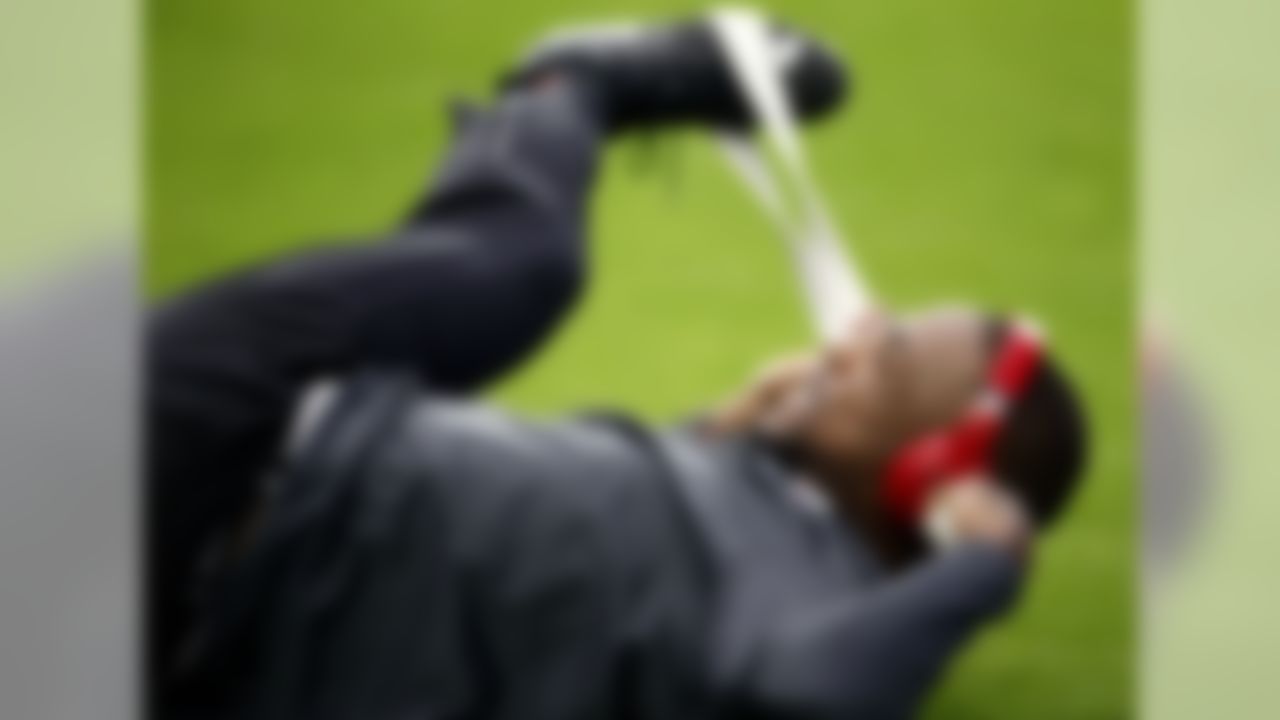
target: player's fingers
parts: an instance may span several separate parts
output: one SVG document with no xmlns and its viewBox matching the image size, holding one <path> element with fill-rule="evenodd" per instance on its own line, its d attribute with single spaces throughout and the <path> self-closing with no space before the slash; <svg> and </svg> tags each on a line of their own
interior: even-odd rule
<svg viewBox="0 0 1280 720">
<path fill-rule="evenodd" d="M 791 388 L 804 381 L 815 372 L 818 362 L 812 352 L 798 352 L 773 361 L 757 374 L 755 385 L 757 389 L 757 401 L 764 403 L 769 403 L 790 392 Z"/>
<path fill-rule="evenodd" d="M 1030 523 L 1020 502 L 991 478 L 983 476 L 974 476 L 954 480 L 943 485 L 931 499 L 931 512 L 937 517 L 945 519 L 946 531 L 951 540 L 958 542 L 971 541 L 991 543 L 1013 550 L 1021 550 L 1030 540 Z"/>
</svg>

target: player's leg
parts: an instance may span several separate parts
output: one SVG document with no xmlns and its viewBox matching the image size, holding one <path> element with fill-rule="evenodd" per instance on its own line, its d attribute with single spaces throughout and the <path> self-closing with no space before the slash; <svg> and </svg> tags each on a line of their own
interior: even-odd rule
<svg viewBox="0 0 1280 720">
<path fill-rule="evenodd" d="M 462 118 L 458 138 L 432 191 L 413 208 L 405 224 L 384 241 L 309 252 L 230 277 L 172 301 L 153 315 L 147 340 L 149 494 L 152 544 L 152 588 L 159 595 L 152 608 L 157 645 L 172 646 L 179 620 L 171 616 L 176 589 L 218 526 L 243 508 L 280 445 L 298 394 L 315 378 L 370 365 L 413 368 L 439 389 L 459 392 L 479 385 L 508 367 L 541 339 L 576 295 L 582 276 L 582 214 L 594 169 L 599 130 L 592 111 L 569 83 L 558 83 L 507 93 L 494 107 Z"/>
</svg>

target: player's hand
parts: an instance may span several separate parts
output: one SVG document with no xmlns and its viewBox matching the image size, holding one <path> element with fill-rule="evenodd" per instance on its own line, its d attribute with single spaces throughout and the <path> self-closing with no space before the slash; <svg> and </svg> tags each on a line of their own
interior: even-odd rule
<svg viewBox="0 0 1280 720">
<path fill-rule="evenodd" d="M 1010 493 L 988 478 L 974 477 L 943 484 L 931 497 L 926 515 L 926 530 L 932 540 L 943 547 L 970 544 L 990 545 L 1009 552 L 1020 558 L 1027 558 L 1032 542 L 1031 523 L 1021 503 Z"/>
<path fill-rule="evenodd" d="M 803 396 L 802 389 L 810 384 L 819 364 L 819 359 L 815 352 L 800 352 L 774 359 L 760 370 L 745 391 L 722 406 L 710 417 L 710 428 L 718 432 L 728 432 L 752 428 L 776 433 L 792 421 L 792 417 L 801 410 L 794 400 Z"/>
</svg>

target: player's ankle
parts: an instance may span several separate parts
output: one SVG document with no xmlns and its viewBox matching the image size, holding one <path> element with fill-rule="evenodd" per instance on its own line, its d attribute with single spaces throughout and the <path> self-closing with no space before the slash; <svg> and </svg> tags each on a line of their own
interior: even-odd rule
<svg viewBox="0 0 1280 720">
<path fill-rule="evenodd" d="M 543 71 L 532 74 L 504 87 L 501 93 L 505 96 L 522 93 L 546 93 L 561 94 L 579 105 L 595 120 L 606 127 L 610 125 L 612 114 L 607 95 L 596 79 L 585 73 L 566 68 L 550 68 Z"/>
</svg>

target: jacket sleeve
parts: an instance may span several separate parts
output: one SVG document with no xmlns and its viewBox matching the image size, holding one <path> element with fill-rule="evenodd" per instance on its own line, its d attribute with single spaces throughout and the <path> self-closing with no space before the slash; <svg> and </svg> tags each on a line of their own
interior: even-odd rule
<svg viewBox="0 0 1280 720">
<path fill-rule="evenodd" d="M 926 563 L 867 592 L 826 601 L 784 619 L 769 632 L 748 674 L 745 716 L 779 718 L 881 719 L 911 717 L 947 662 L 975 630 L 1010 606 L 1021 583 L 1021 563 L 1004 551 L 989 547 L 969 546 L 941 554 Z"/>
</svg>

